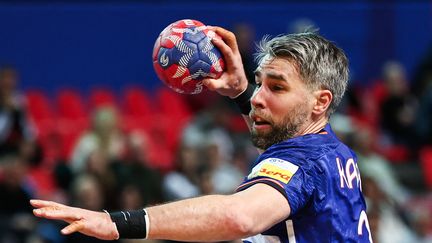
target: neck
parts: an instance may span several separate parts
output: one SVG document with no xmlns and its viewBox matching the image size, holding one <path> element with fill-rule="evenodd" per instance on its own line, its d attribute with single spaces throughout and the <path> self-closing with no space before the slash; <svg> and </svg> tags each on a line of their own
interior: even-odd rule
<svg viewBox="0 0 432 243">
<path fill-rule="evenodd" d="M 309 124 L 300 131 L 299 130 L 299 135 L 303 135 L 317 133 L 325 127 L 325 126 L 328 122 L 328 118 L 325 116 L 321 116 L 321 117 Z"/>
</svg>

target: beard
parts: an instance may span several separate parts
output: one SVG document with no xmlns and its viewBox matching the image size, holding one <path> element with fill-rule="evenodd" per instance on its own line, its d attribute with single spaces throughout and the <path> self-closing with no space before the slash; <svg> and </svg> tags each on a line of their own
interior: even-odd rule
<svg viewBox="0 0 432 243">
<path fill-rule="evenodd" d="M 297 135 L 301 127 L 305 122 L 307 118 L 307 113 L 305 107 L 300 106 L 296 108 L 291 112 L 285 116 L 280 124 L 275 124 L 271 119 L 267 119 L 267 117 L 261 116 L 268 121 L 272 129 L 268 132 L 258 133 L 256 130 L 252 130 L 251 135 L 251 139 L 254 146 L 260 149 L 266 150 L 271 146 L 286 140 L 292 138 Z M 252 113 L 257 114 L 254 110 Z"/>
</svg>

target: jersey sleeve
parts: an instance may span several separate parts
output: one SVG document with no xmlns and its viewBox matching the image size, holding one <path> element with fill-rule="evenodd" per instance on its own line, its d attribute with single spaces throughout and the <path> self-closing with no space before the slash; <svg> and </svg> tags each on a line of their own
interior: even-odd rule
<svg viewBox="0 0 432 243">
<path fill-rule="evenodd" d="M 269 185 L 283 194 L 288 201 L 291 209 L 291 214 L 294 214 L 306 205 L 315 190 L 315 183 L 317 180 L 316 170 L 310 166 L 299 163 L 291 162 L 285 159 L 269 157 L 256 164 L 249 175 L 246 178 L 242 184 L 238 187 L 237 191 L 245 190 L 247 188 L 258 183 L 263 183 Z"/>
</svg>

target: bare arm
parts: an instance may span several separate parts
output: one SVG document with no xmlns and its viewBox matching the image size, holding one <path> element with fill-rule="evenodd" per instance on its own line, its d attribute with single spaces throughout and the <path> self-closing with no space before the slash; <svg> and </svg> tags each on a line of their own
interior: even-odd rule
<svg viewBox="0 0 432 243">
<path fill-rule="evenodd" d="M 229 196 L 213 195 L 171 203 L 161 206 L 152 207 L 147 209 L 150 217 L 150 231 L 149 238 L 160 239 L 168 239 L 186 241 L 218 241 L 238 239 L 244 237 L 257 234 L 288 217 L 290 210 L 287 201 L 281 193 L 265 184 L 258 184 L 246 190 Z"/>
<path fill-rule="evenodd" d="M 213 195 L 190 199 L 147 208 L 150 220 L 148 239 L 166 239 L 186 241 L 216 241 L 237 239 L 248 236 L 257 234 L 288 217 L 290 209 L 285 197 L 275 189 L 265 184 L 257 184 L 244 191 L 231 195 Z M 119 236 L 117 230 L 107 214 L 103 213 L 65 206 L 59 203 L 39 201 L 32 201 L 32 205 L 39 209 L 34 211 L 35 216 L 61 220 L 68 222 L 69 226 L 62 230 L 63 235 L 75 232 L 79 232 L 102 239 L 115 239 Z"/>
<path fill-rule="evenodd" d="M 239 51 L 238 46 L 235 35 L 231 32 L 223 28 L 219 27 L 209 26 L 209 28 L 219 35 L 222 39 L 222 40 L 215 38 L 213 40 L 214 45 L 219 48 L 224 58 L 226 65 L 226 69 L 220 78 L 216 79 L 207 79 L 203 80 L 203 84 L 210 90 L 218 92 L 221 95 L 230 97 L 232 99 L 237 97 L 244 92 L 247 88 L 248 82 L 244 69 L 241 56 Z M 251 119 L 246 115 L 242 115 L 245 121 L 249 128 L 251 127 Z"/>
</svg>

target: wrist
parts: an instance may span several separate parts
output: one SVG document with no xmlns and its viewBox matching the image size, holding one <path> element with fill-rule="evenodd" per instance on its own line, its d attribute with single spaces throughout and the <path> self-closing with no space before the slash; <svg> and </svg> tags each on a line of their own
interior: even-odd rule
<svg viewBox="0 0 432 243">
<path fill-rule="evenodd" d="M 105 218 L 108 223 L 108 224 L 112 224 L 113 227 L 111 233 L 112 231 L 112 239 L 117 240 L 121 237 L 120 236 L 116 225 L 113 221 L 110 214 L 107 210 L 103 210 L 104 214 L 105 214 Z"/>
<path fill-rule="evenodd" d="M 146 239 L 148 235 L 149 227 L 149 218 L 147 213 L 145 209 L 140 209 L 142 210 L 122 211 L 118 212 L 108 213 L 112 221 L 115 225 L 118 232 L 119 238 L 128 239 Z"/>
<path fill-rule="evenodd" d="M 231 99 L 236 103 L 236 104 L 239 108 L 242 114 L 245 115 L 249 115 L 251 108 L 250 100 L 255 90 L 255 85 L 249 83 L 245 84 L 247 85 L 245 89 L 240 93 L 236 96 Z"/>
<path fill-rule="evenodd" d="M 229 98 L 234 99 L 235 99 L 245 92 L 247 90 L 249 83 L 246 79 L 245 81 L 239 81 L 240 84 L 238 88 L 234 94 L 230 96 L 229 97 Z"/>
</svg>

